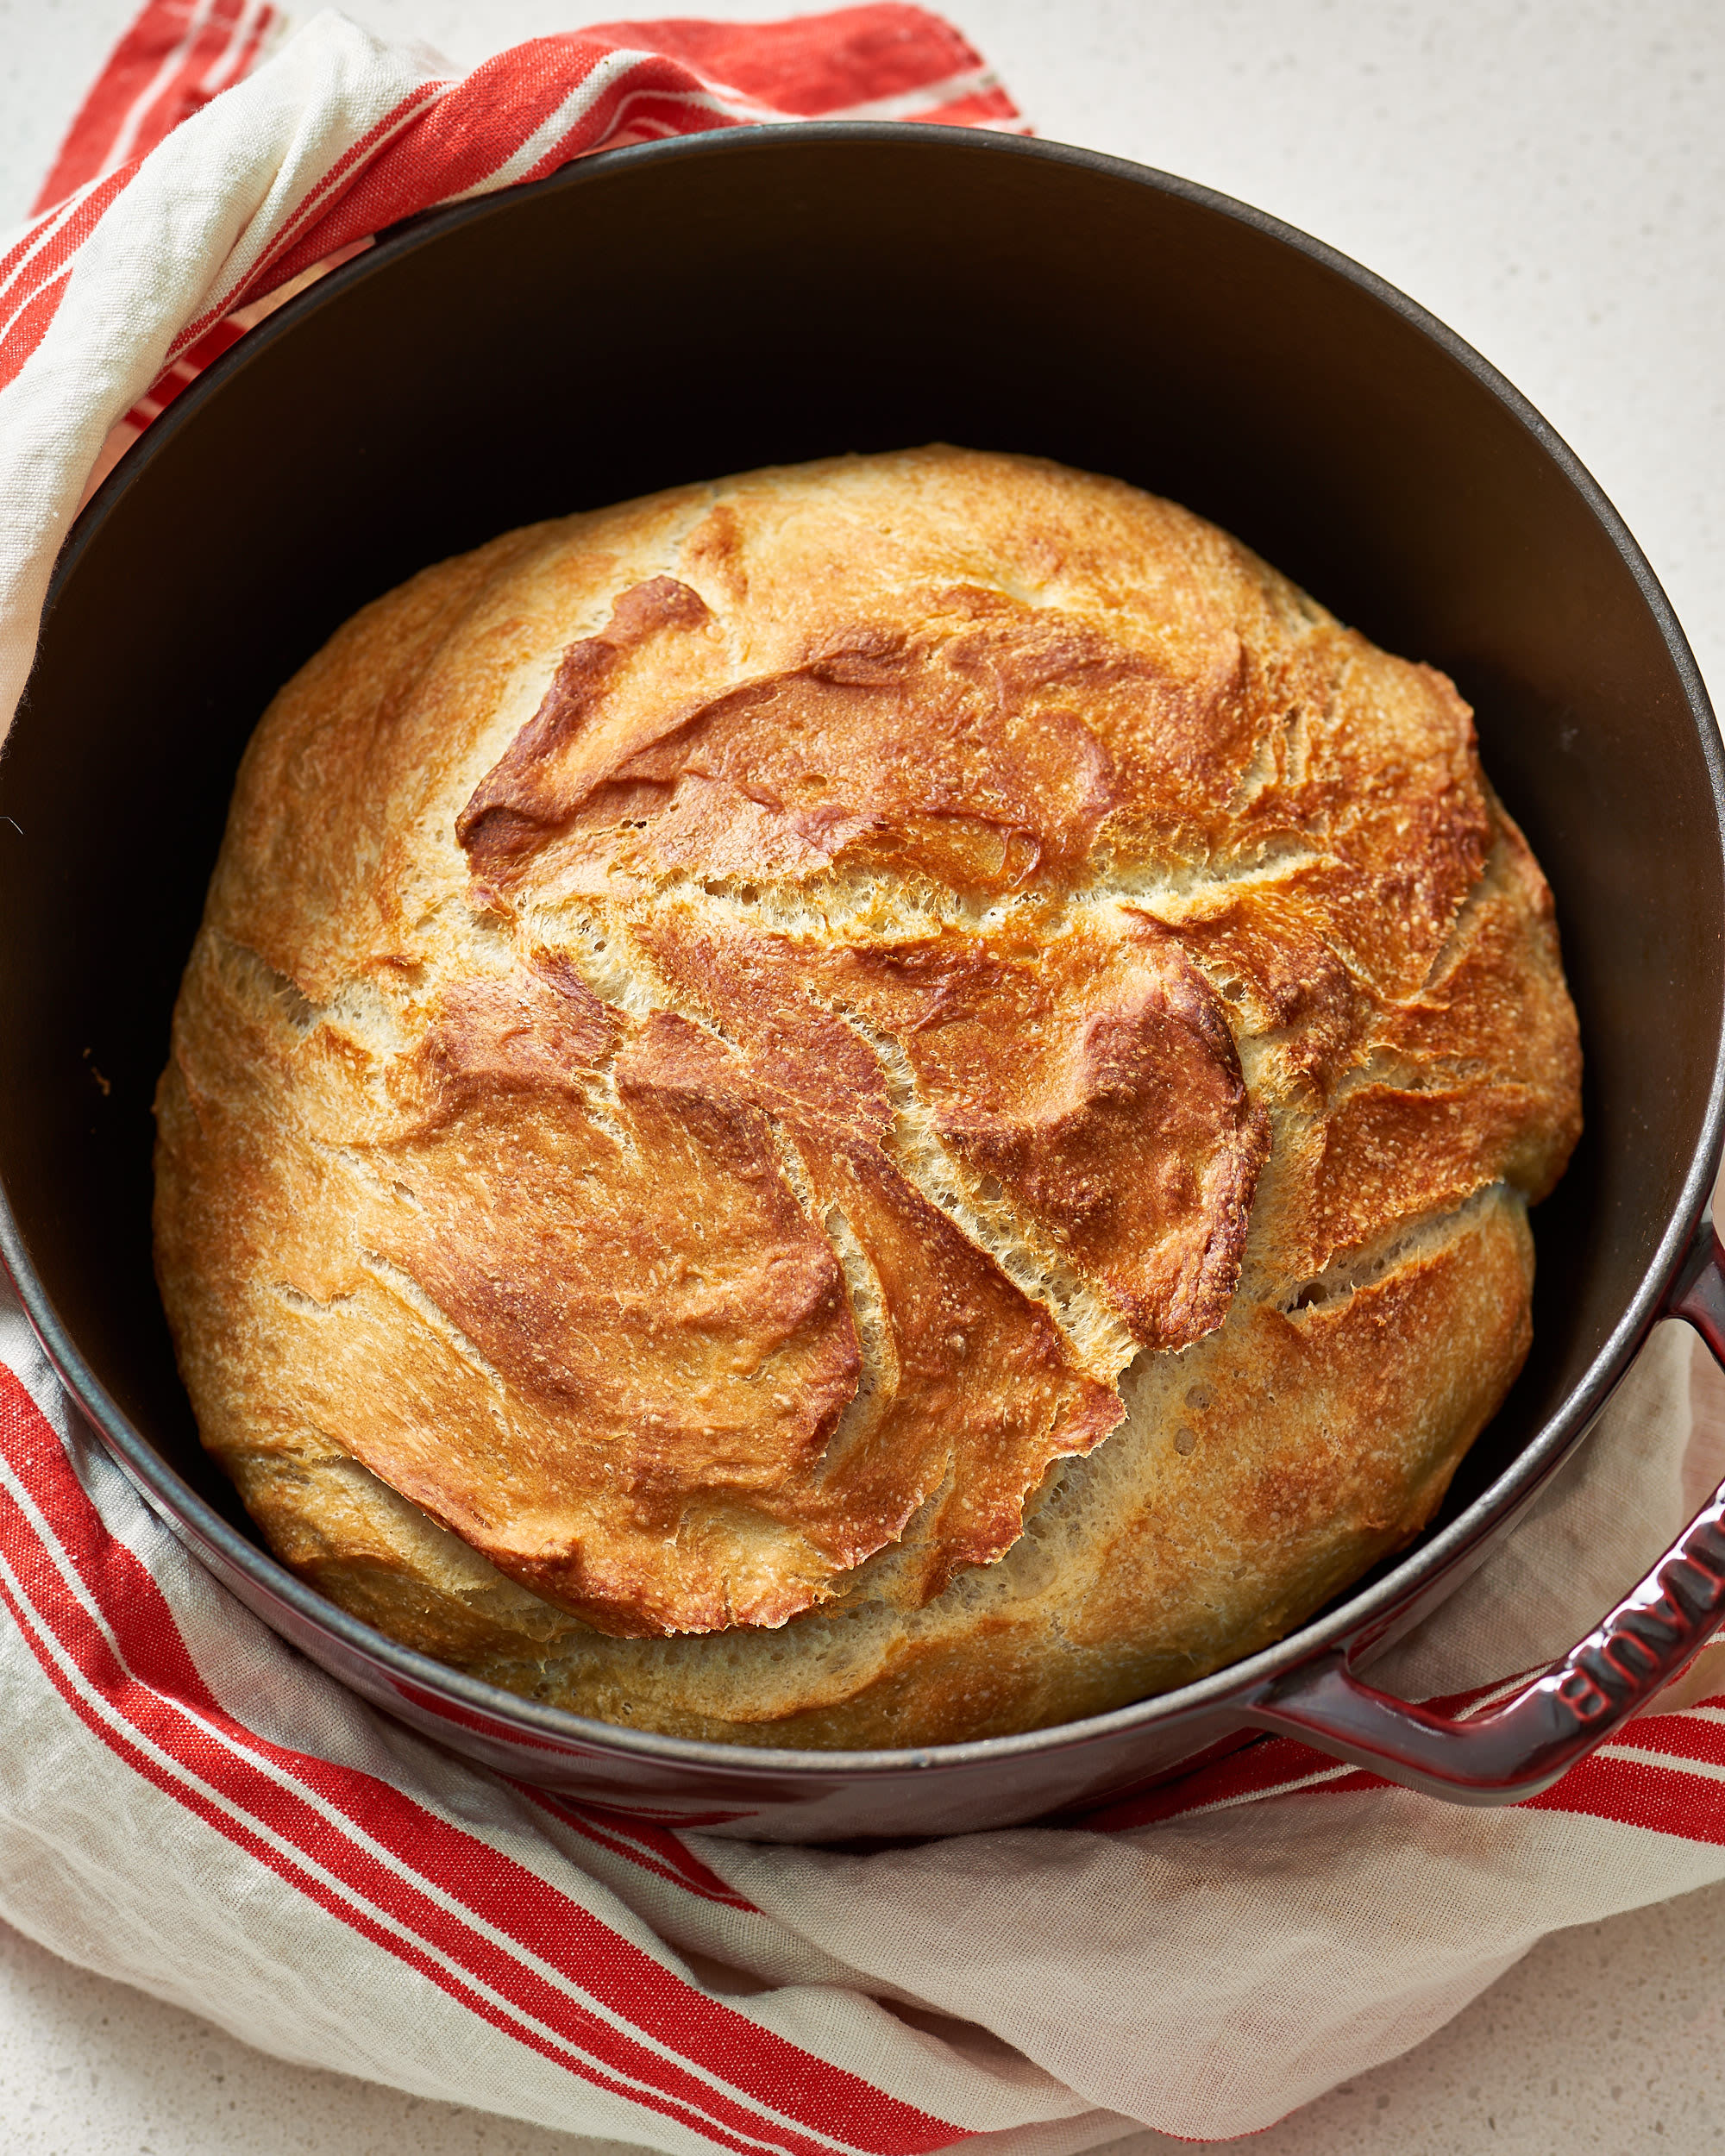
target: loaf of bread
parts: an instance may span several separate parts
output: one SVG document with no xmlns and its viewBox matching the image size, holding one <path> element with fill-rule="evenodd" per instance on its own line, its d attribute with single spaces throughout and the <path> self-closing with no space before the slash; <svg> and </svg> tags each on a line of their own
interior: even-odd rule
<svg viewBox="0 0 1725 2156">
<path fill-rule="evenodd" d="M 427 571 L 357 615 L 278 696 L 246 754 L 158 1097 L 156 1244 L 160 1282 L 200 1430 L 278 1555 L 342 1606 L 414 1647 L 534 1698 L 633 1727 L 756 1744 L 917 1745 L 1049 1725 L 1188 1682 L 1278 1638 L 1426 1523 L 1527 1353 L 1533 1261 L 1526 1210 L 1559 1176 L 1579 1129 L 1578 1044 L 1544 879 L 1479 770 L 1469 711 L 1443 675 L 1380 653 L 1216 528 L 1128 486 L 1034 460 L 939 448 L 759 472 L 524 530 Z"/>
</svg>

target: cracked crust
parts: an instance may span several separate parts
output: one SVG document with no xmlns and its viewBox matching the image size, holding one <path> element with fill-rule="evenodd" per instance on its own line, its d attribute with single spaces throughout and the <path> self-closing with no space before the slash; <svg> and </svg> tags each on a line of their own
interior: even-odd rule
<svg viewBox="0 0 1725 2156">
<path fill-rule="evenodd" d="M 812 1745 L 925 1741 L 1063 1719 L 1193 1677 L 1276 1636 L 1422 1523 L 1526 1354 L 1532 1261 L 1524 1211 L 1559 1175 L 1578 1129 L 1578 1056 L 1544 880 L 1478 772 L 1469 712 L 1444 677 L 1376 652 L 1212 526 L 1125 486 L 1031 461 L 939 448 L 756 473 L 510 535 L 367 607 L 278 697 L 247 755 L 158 1099 L 157 1269 L 199 1426 L 279 1553 L 342 1602 L 417 1646 L 540 1697 L 640 1726 Z"/>
</svg>

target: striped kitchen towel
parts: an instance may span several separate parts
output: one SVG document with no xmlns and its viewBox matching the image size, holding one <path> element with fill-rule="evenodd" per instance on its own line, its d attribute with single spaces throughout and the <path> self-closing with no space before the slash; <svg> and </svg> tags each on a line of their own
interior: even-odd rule
<svg viewBox="0 0 1725 2156">
<path fill-rule="evenodd" d="M 1398 1789 L 1292 1742 L 1269 1739 L 1182 1782 L 1076 1823 L 979 1834 L 870 1853 L 761 1846 L 658 1827 L 487 1776 L 381 1717 L 298 1656 L 217 1584 L 160 1523 L 75 1414 L 16 1308 L 0 1307 L 0 1916 L 66 1958 L 189 2009 L 274 2054 L 558 2128 L 687 2155 L 914 2156 L 973 2136 L 1013 2156 L 1068 2156 L 1147 2125 L 1194 2140 L 1252 2131 L 1431 2034 L 1545 1934 L 1725 1878 L 1725 1651 L 1711 1648 L 1653 1712 L 1531 1804 L 1475 1811 Z M 1725 1473 L 1725 1388 L 1669 1324 L 1642 1357 L 1564 1489 L 1374 1679 L 1412 1696 L 1494 1697 L 1486 1672 L 1546 1659 L 1589 1627 Z"/>
<path fill-rule="evenodd" d="M 1725 1651 L 1709 1650 L 1652 1712 L 1538 1801 L 1496 1812 L 1444 1806 L 1283 1740 L 1264 1740 L 1151 1796 L 1073 1822 L 859 1853 L 720 1840 L 559 1800 L 469 1767 L 378 1714 L 288 1649 L 188 1557 L 82 1424 L 14 1304 L 0 1297 L 0 1915 L 62 1955 L 198 2012 L 278 2055 L 574 2132 L 696 2156 L 912 2156 L 968 2140 L 1019 2156 L 1065 2156 L 1147 2125 L 1195 2140 L 1243 2134 L 1420 2040 L 1546 1934 L 1725 1877 Z M 27 671 L 51 561 L 90 480 L 215 354 L 300 280 L 409 212 L 549 172 L 566 159 L 656 134 L 855 112 L 1016 127 L 1012 104 L 955 31 L 917 9 L 882 4 L 770 26 L 613 25 L 518 47 L 461 78 L 326 14 L 267 57 L 273 17 L 257 0 L 159 0 L 137 22 L 76 123 L 37 217 L 0 261 L 0 689 L 9 714 Z M 1373 1672 L 1404 1695 L 1484 1702 L 1590 1628 L 1725 1476 L 1725 1386 L 1671 1324 L 1660 1328 L 1571 1473 L 1441 1613 Z"/>
</svg>

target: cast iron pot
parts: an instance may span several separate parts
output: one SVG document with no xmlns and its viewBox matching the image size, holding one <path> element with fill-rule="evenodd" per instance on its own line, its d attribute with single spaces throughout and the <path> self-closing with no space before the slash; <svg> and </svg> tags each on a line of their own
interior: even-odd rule
<svg viewBox="0 0 1725 2156">
<path fill-rule="evenodd" d="M 5 1257 L 50 1354 L 104 1441 L 181 1539 L 262 1619 L 373 1702 L 477 1760 L 591 1802 L 762 1839 L 944 1833 L 1095 1806 L 1258 1727 L 1296 1732 L 1328 1751 L 1464 1802 L 1530 1795 L 1611 1731 L 1725 1615 L 1725 1536 L 1716 1502 L 1638 1593 L 1560 1665 L 1486 1716 L 1456 1724 L 1369 1689 L 1352 1668 L 1442 1599 L 1580 1438 L 1658 1316 L 1676 1309 L 1722 1344 L 1725 1293 L 1703 1208 L 1720 1149 L 1725 872 L 1720 743 L 1690 655 L 1647 564 L 1598 489 L 1535 413 L 1468 348 L 1393 290 L 1302 234 L 1184 182 L 1074 149 L 937 128 L 841 125 L 738 131 L 625 150 L 399 229 L 248 336 L 153 427 L 82 516 L 57 570 L 35 670 L 0 780 L 0 1158 Z M 150 1101 L 241 749 L 273 693 L 354 609 L 424 565 L 525 522 L 765 463 L 935 441 L 1045 454 L 1169 494 L 1232 530 L 1380 643 L 1445 667 L 1477 709 L 1485 764 L 1551 875 L 1588 1060 L 1587 1134 L 1559 1194 L 1540 1210 L 1534 1356 L 1427 1537 L 1278 1646 L 1171 1695 L 1052 1730 L 926 1750 L 821 1755 L 691 1742 L 584 1720 L 449 1672 L 340 1612 L 272 1560 L 199 1450 L 150 1273 Z"/>
</svg>

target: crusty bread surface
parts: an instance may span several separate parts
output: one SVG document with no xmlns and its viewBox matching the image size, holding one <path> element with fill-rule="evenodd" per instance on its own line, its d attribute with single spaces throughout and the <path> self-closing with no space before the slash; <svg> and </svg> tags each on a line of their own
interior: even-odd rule
<svg viewBox="0 0 1725 2156">
<path fill-rule="evenodd" d="M 353 618 L 274 699 L 246 755 L 157 1099 L 156 1258 L 162 1293 L 201 1432 L 279 1556 L 341 1604 L 414 1647 L 536 1698 L 631 1726 L 758 1744 L 919 1745 L 1055 1723 L 1191 1680 L 1276 1639 L 1423 1526 L 1527 1354 L 1533 1262 L 1526 1208 L 1555 1181 L 1579 1131 L 1579 1053 L 1544 878 L 1479 771 L 1470 711 L 1442 674 L 1380 653 L 1214 526 L 1124 485 L 1030 459 L 939 448 L 754 473 L 521 530 L 417 576 Z"/>
</svg>

